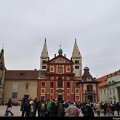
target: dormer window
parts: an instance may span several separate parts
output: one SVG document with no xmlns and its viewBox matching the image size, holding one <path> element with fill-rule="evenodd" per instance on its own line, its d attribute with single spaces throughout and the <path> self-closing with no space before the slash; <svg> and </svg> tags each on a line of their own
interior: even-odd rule
<svg viewBox="0 0 120 120">
<path fill-rule="evenodd" d="M 91 78 L 89 77 L 88 76 L 87 81 L 91 81 Z"/>
</svg>

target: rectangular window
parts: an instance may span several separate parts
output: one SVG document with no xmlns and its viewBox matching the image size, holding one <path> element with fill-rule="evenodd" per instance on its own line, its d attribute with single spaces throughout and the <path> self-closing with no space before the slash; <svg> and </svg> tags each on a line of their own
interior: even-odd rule
<svg viewBox="0 0 120 120">
<path fill-rule="evenodd" d="M 79 64 L 79 60 L 75 60 L 75 64 Z"/>
<path fill-rule="evenodd" d="M 91 85 L 87 85 L 87 92 L 93 92 L 93 86 Z"/>
<path fill-rule="evenodd" d="M 41 62 L 44 64 L 46 64 L 46 61 L 44 60 Z"/>
<path fill-rule="evenodd" d="M 75 69 L 79 69 L 79 66 L 75 66 Z"/>
<path fill-rule="evenodd" d="M 53 88 L 54 87 L 54 83 L 52 82 L 50 82 L 50 88 Z"/>
<path fill-rule="evenodd" d="M 41 89 L 41 93 L 45 93 L 45 89 Z"/>
<path fill-rule="evenodd" d="M 70 82 L 67 82 L 67 88 L 70 88 Z"/>
<path fill-rule="evenodd" d="M 45 82 L 41 82 L 41 87 L 45 87 Z"/>
<path fill-rule="evenodd" d="M 46 66 L 42 66 L 42 69 L 46 69 Z"/>
<path fill-rule="evenodd" d="M 50 66 L 50 72 L 54 72 L 54 67 L 52 66 Z"/>
<path fill-rule="evenodd" d="M 75 89 L 75 93 L 79 93 L 79 90 L 77 89 Z"/>
<path fill-rule="evenodd" d="M 63 86 L 63 81 L 61 77 L 59 78 L 58 79 L 58 88 L 62 88 Z"/>
<path fill-rule="evenodd" d="M 79 87 L 79 84 L 77 83 L 75 83 L 75 87 Z"/>
</svg>

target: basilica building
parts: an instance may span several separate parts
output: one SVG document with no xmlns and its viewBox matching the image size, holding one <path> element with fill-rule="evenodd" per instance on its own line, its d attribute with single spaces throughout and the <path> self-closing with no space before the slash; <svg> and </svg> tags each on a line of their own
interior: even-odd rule
<svg viewBox="0 0 120 120">
<path fill-rule="evenodd" d="M 5 101 L 12 97 L 12 100 L 16 100 L 21 101 L 24 96 L 29 98 L 33 98 L 37 97 L 39 98 L 44 97 L 45 100 L 52 99 L 62 100 L 66 101 L 70 100 L 78 102 L 86 102 L 89 100 L 92 102 L 97 102 L 99 101 L 98 90 L 98 84 L 99 82 L 91 75 L 88 67 L 84 67 L 84 71 L 82 74 L 82 57 L 77 44 L 77 43 L 76 39 L 74 45 L 72 55 L 70 59 L 66 57 L 66 54 L 63 55 L 63 51 L 60 45 L 58 52 L 56 55 L 55 53 L 53 58 L 49 58 L 46 39 L 45 39 L 42 52 L 41 51 L 40 60 L 40 69 L 38 70 L 7 70 L 5 65 L 4 69 L 5 67 L 4 81 L 2 78 L 2 83 L 3 87 L 1 89 L 3 88 L 3 92 L 0 99 Z"/>
</svg>

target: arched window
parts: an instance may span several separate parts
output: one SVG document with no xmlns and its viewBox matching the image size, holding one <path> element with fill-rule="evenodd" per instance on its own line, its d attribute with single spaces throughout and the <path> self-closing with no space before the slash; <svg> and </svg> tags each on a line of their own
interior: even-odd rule
<svg viewBox="0 0 120 120">
<path fill-rule="evenodd" d="M 59 77 L 58 80 L 58 88 L 62 88 L 63 86 L 63 82 L 61 77 Z"/>
</svg>

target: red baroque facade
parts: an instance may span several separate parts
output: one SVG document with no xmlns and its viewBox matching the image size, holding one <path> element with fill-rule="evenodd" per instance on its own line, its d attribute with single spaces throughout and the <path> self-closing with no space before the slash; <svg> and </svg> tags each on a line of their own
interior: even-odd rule
<svg viewBox="0 0 120 120">
<path fill-rule="evenodd" d="M 89 72 L 89 68 L 85 66 L 84 73 L 81 78 L 77 78 L 73 72 L 73 68 L 74 62 L 71 60 L 70 60 L 61 54 L 59 52 L 59 55 L 54 57 L 53 59 L 49 60 L 46 62 L 47 66 L 46 70 L 41 70 L 39 71 L 38 80 L 38 90 L 37 95 L 38 93 L 38 98 L 43 97 L 46 99 L 55 99 L 67 101 L 70 100 L 78 102 L 85 102 L 89 100 L 92 102 L 98 102 L 98 81 L 94 78 L 92 76 Z"/>
</svg>

